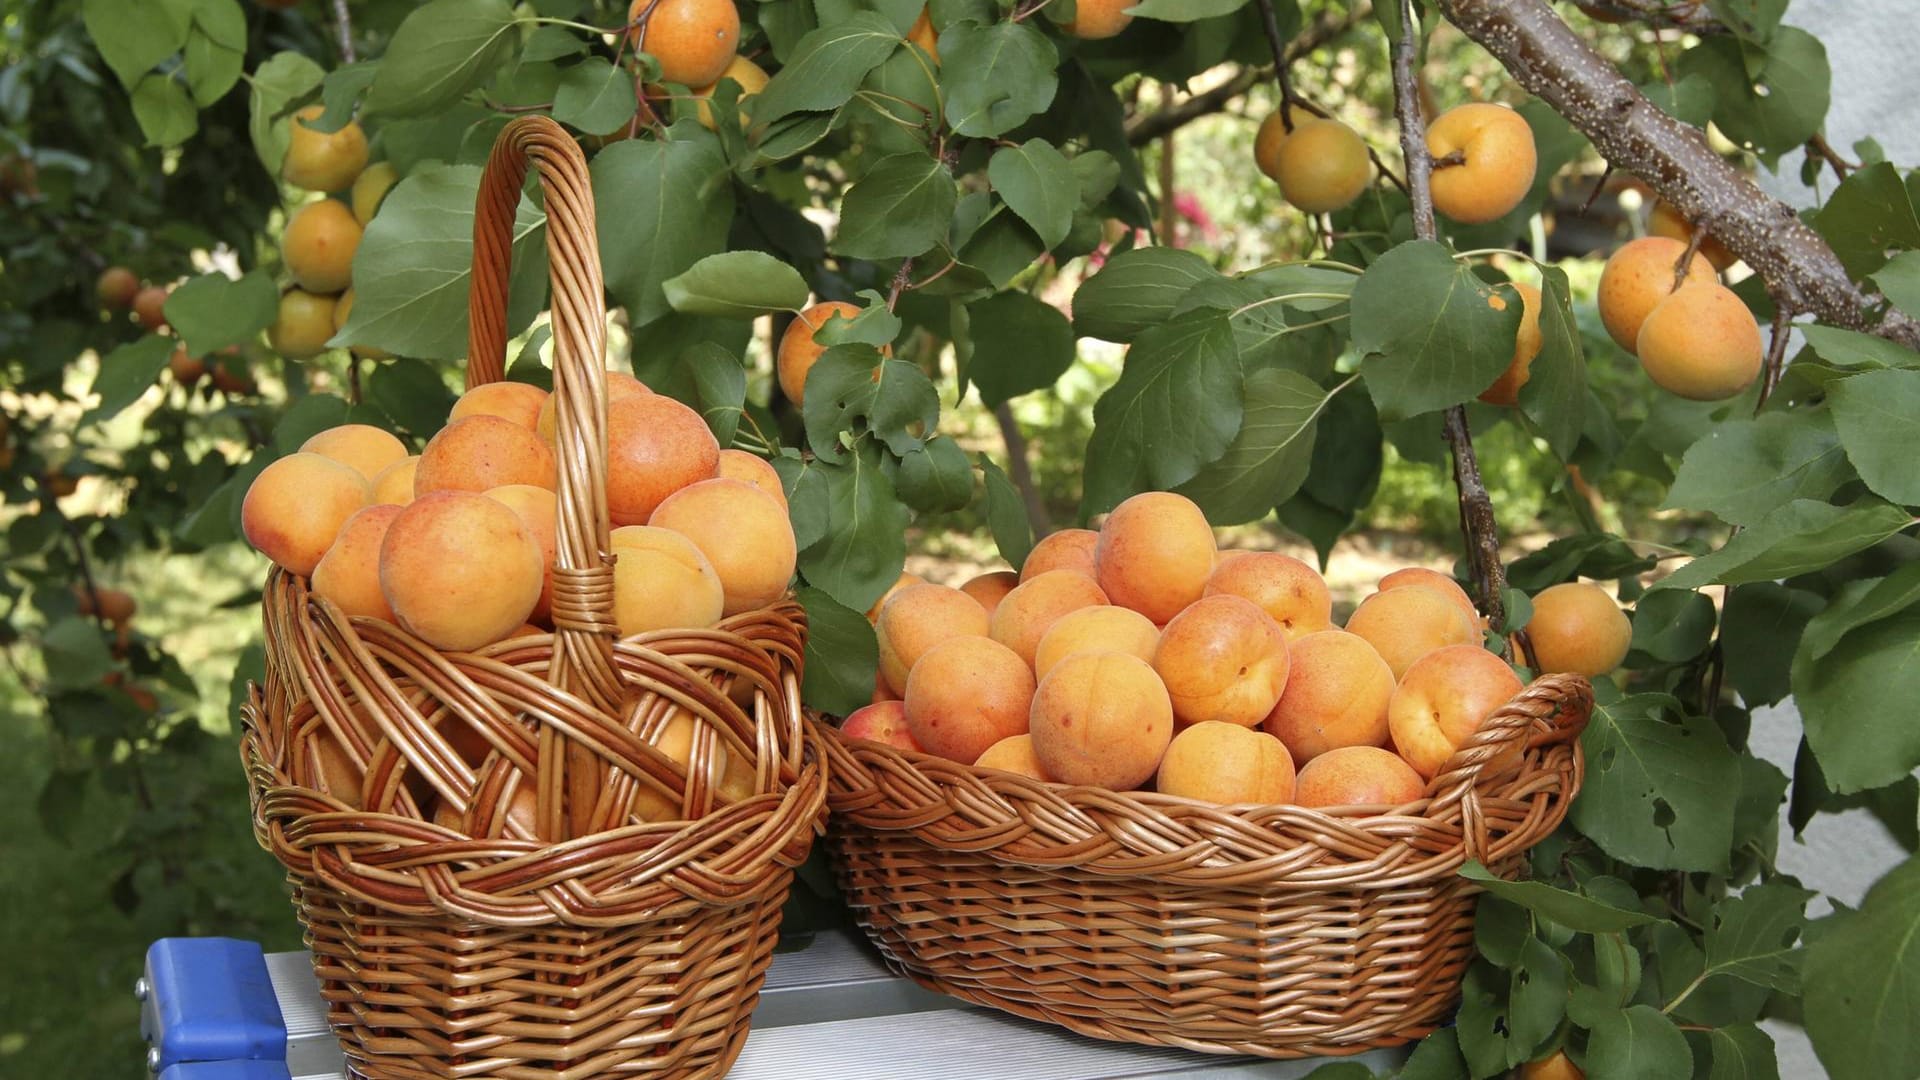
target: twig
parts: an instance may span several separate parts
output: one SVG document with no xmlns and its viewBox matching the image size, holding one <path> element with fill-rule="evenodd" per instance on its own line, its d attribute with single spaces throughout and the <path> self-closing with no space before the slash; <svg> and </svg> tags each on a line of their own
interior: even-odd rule
<svg viewBox="0 0 1920 1080">
<path fill-rule="evenodd" d="M 1717 19 L 1705 4 L 1696 2 L 1667 3 L 1663 0 L 1585 0 L 1584 6 L 1622 17 L 1639 21 L 1655 29 L 1680 29 L 1699 34 L 1715 34 L 1728 32 L 1728 28 Z"/>
<path fill-rule="evenodd" d="M 1426 149 L 1423 122 L 1414 75 L 1415 43 L 1413 36 L 1411 3 L 1407 0 L 1395 0 L 1399 5 L 1404 26 L 1401 38 L 1391 43 L 1393 80 L 1395 95 L 1395 114 L 1399 124 L 1403 155 L 1406 161 L 1412 217 L 1416 236 L 1426 240 L 1436 238 L 1437 229 L 1431 191 L 1432 156 Z"/>
<path fill-rule="evenodd" d="M 1856 164 L 1849 163 L 1836 152 L 1822 134 L 1816 133 L 1805 144 L 1807 153 L 1821 158 L 1833 169 L 1837 179 L 1844 181 L 1851 172 L 1860 167 Z"/>
<path fill-rule="evenodd" d="M 1170 247 L 1178 246 L 1175 235 L 1177 215 L 1174 205 L 1174 187 L 1176 180 L 1175 141 L 1174 132 L 1170 131 L 1162 138 L 1157 173 L 1161 200 L 1158 227 L 1160 244 Z M 1171 83 L 1162 83 L 1161 90 L 1163 107 L 1171 106 L 1176 89 Z"/>
<path fill-rule="evenodd" d="M 103 634 L 111 635 L 112 627 L 101 609 L 101 602 L 96 580 L 91 570 L 90 560 L 85 547 L 84 540 L 72 519 L 48 498 L 43 511 L 50 511 L 59 517 L 62 527 L 72 546 L 77 565 L 94 616 Z"/>
<path fill-rule="evenodd" d="M 887 300 L 887 308 L 889 312 L 894 311 L 899 297 L 906 288 L 910 280 L 913 257 L 903 259 L 892 279 Z"/>
<path fill-rule="evenodd" d="M 359 357 L 349 351 L 348 360 L 348 399 L 350 404 L 357 405 L 362 404 L 362 390 Z"/>
<path fill-rule="evenodd" d="M 924 287 L 942 278 L 958 266 L 957 259 L 950 259 L 948 263 L 929 277 L 906 285 L 904 290 L 911 291 Z"/>
<path fill-rule="evenodd" d="M 352 28 L 347 4 L 347 0 L 332 0 L 332 4 L 335 26 L 343 62 L 349 64 L 356 63 L 356 55 L 352 40 Z"/>
<path fill-rule="evenodd" d="M 1692 228 L 1686 245 L 1682 253 L 1676 260 L 1674 267 L 1673 280 L 1670 292 L 1678 290 L 1686 280 L 1693 263 L 1707 237 L 1706 227 L 1697 225 Z"/>
<path fill-rule="evenodd" d="M 1008 476 L 1021 494 L 1032 527 L 1036 536 L 1043 536 L 1053 531 L 1052 521 L 1033 481 L 1025 439 L 1009 403 L 1002 401 L 992 411 L 1001 431 L 1008 455 Z"/>
<path fill-rule="evenodd" d="M 1290 135 L 1293 130 L 1292 110 L 1299 101 L 1292 87 L 1288 72 L 1289 65 L 1286 44 L 1280 32 L 1271 0 L 1256 0 L 1264 30 L 1275 62 L 1273 75 L 1281 97 L 1280 114 L 1283 130 Z"/>
<path fill-rule="evenodd" d="M 1762 377 L 1762 385 L 1755 408 L 1755 415 L 1763 408 L 1778 385 L 1783 372 L 1785 352 L 1790 336 L 1790 326 L 1794 312 L 1775 297 L 1775 311 L 1771 326 L 1771 337 Z"/>
<path fill-rule="evenodd" d="M 1587 198 L 1581 207 L 1580 213 L 1583 217 L 1588 213 L 1602 192 L 1613 170 L 1613 166 L 1609 163 L 1605 167 L 1595 183 Z"/>
</svg>

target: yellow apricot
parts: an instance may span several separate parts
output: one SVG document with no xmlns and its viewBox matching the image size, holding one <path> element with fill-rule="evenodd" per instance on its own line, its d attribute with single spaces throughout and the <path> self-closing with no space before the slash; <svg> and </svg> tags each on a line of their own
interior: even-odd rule
<svg viewBox="0 0 1920 1080">
<path fill-rule="evenodd" d="M 1203 591 L 1203 596 L 1234 595 L 1252 601 L 1271 617 L 1291 641 L 1327 629 L 1331 626 L 1331 597 L 1324 579 L 1311 566 L 1290 556 L 1272 552 L 1236 552 L 1218 561 Z"/>
<path fill-rule="evenodd" d="M 298 110 L 289 123 L 289 141 L 281 172 L 284 179 L 295 186 L 315 191 L 334 192 L 349 188 L 365 168 L 368 158 L 368 147 L 364 131 L 357 122 L 350 121 L 337 132 L 323 133 L 307 126 L 305 122 L 319 119 L 326 111 L 321 104 L 313 104 Z"/>
<path fill-rule="evenodd" d="M 1282 142 L 1277 151 L 1277 177 L 1284 199 L 1307 213 L 1328 213 L 1351 204 L 1365 188 L 1371 176 L 1372 167 L 1366 144 L 1352 128 L 1334 119 L 1306 118 L 1297 120 L 1291 134 Z"/>
<path fill-rule="evenodd" d="M 539 413 L 549 396 L 547 391 L 529 384 L 507 381 L 500 381 L 470 388 L 456 401 L 449 414 L 449 423 L 475 415 L 492 415 L 509 421 L 534 432 Z"/>
<path fill-rule="evenodd" d="M 958 590 L 943 585 L 920 583 L 899 590 L 883 603 L 876 625 L 881 675 L 895 692 L 904 694 L 911 669 L 925 653 L 945 641 L 962 636 L 986 637 L 989 629 L 988 617 L 977 601 Z"/>
<path fill-rule="evenodd" d="M 1675 268 L 1686 251 L 1682 242 L 1660 237 L 1642 237 L 1622 246 L 1607 260 L 1597 288 L 1596 301 L 1603 324 L 1614 341 L 1629 352 L 1635 352 L 1641 327 L 1653 310 L 1674 291 Z M 1688 264 L 1687 277 L 1688 282 L 1713 283 L 1717 281 L 1710 264 L 1696 254 Z"/>
<path fill-rule="evenodd" d="M 1137 788 L 1153 776 L 1166 752 L 1173 732 L 1173 709 L 1165 687 L 1147 662 L 1126 654 L 1102 652 L 1072 655 L 1057 663 L 1033 695 L 1029 721 L 1035 755 L 1045 773 L 1061 783 L 1096 786 L 1118 791 Z"/>
<path fill-rule="evenodd" d="M 1062 660 L 1069 656 L 1089 652 L 1118 652 L 1135 656 L 1152 663 L 1162 632 L 1146 617 L 1132 610 L 1111 605 L 1098 605 L 1071 611 L 1057 619 L 1039 640 L 1034 659 L 1035 676 L 1042 679 Z"/>
<path fill-rule="evenodd" d="M 1533 611 L 1526 628 L 1535 661 L 1541 673 L 1568 672 L 1592 677 L 1609 673 L 1623 663 L 1631 642 L 1632 624 L 1613 598 L 1595 584 L 1580 582 L 1569 582 L 1551 586 L 1532 598 Z"/>
<path fill-rule="evenodd" d="M 320 454 L 353 467 L 371 482 L 386 468 L 408 456 L 404 444 L 396 437 L 383 429 L 363 424 L 346 424 L 324 430 L 310 437 L 300 448 L 301 452 Z"/>
<path fill-rule="evenodd" d="M 1461 164 L 1435 167 L 1430 181 L 1435 210 L 1462 224 L 1482 224 L 1501 218 L 1517 207 L 1533 185 L 1537 168 L 1537 155 L 1532 129 L 1518 111 L 1495 103 L 1469 103 L 1452 108 L 1435 119 L 1427 131 L 1426 146 L 1436 162 L 1458 152 L 1465 159 Z"/>
<path fill-rule="evenodd" d="M 655 510 L 649 523 L 685 535 L 709 559 L 721 582 L 725 596 L 724 615 L 732 615 L 767 606 L 786 594 L 797 560 L 794 534 L 785 509 L 771 496 L 750 485 L 729 479 L 711 479 L 690 485 L 667 497 Z"/>
<path fill-rule="evenodd" d="M 375 503 L 383 504 L 404 505 L 412 500 L 414 493 L 415 475 L 419 460 L 418 454 L 391 463 L 373 477 L 373 499 Z"/>
<path fill-rule="evenodd" d="M 378 572 L 380 548 L 388 529 L 401 510 L 400 506 L 377 504 L 362 508 L 345 522 L 335 540 L 313 571 L 311 584 L 314 592 L 332 602 L 349 616 L 362 616 L 393 622 L 396 618 L 381 589 Z"/>
<path fill-rule="evenodd" d="M 1543 335 L 1539 325 L 1542 299 L 1539 289 L 1526 283 L 1516 281 L 1509 283 L 1521 298 L 1523 308 L 1521 322 L 1517 332 L 1513 356 L 1508 367 L 1497 380 L 1479 395 L 1480 400 L 1489 404 L 1510 407 L 1517 406 L 1519 393 L 1530 377 L 1530 367 L 1543 345 Z M 1501 300 L 1497 295 L 1489 301 Z"/>
<path fill-rule="evenodd" d="M 401 626 L 431 645 L 444 650 L 466 651 L 505 639 L 526 622 L 540 596 L 545 575 L 540 545 L 517 512 L 502 502 L 479 493 L 457 490 L 425 492 L 401 510 L 389 526 L 380 551 L 379 573 L 382 588 Z"/>
<path fill-rule="evenodd" d="M 1636 350 L 1644 370 L 1656 385 L 1681 397 L 1698 401 L 1717 401 L 1738 395 L 1758 377 L 1763 363 L 1763 348 L 1759 330 L 1749 309 L 1736 293 L 1718 284 L 1690 282 L 1652 310 L 1640 328 Z"/>
<path fill-rule="evenodd" d="M 725 598 L 720 579 L 709 559 L 686 537 L 667 529 L 648 526 L 626 526 L 612 530 L 611 545 L 617 558 L 615 565 L 615 619 L 623 636 L 664 629 L 709 627 L 721 619 Z"/>
<path fill-rule="evenodd" d="M 1226 805 L 1246 804 L 1279 805 L 1292 801 L 1295 782 L 1295 766 L 1285 745 L 1269 734 L 1230 723 L 1207 721 L 1185 728 L 1172 738 L 1157 772 L 1156 789 L 1159 793 Z"/>
<path fill-rule="evenodd" d="M 1388 707 L 1396 684 L 1392 670 L 1366 639 L 1342 630 L 1326 630 L 1291 641 L 1289 649 L 1290 672 L 1283 694 L 1261 726 L 1284 743 L 1297 764 L 1304 765 L 1321 754 L 1343 746 L 1384 746 L 1389 736 Z"/>
<path fill-rule="evenodd" d="M 1199 507 L 1184 496 L 1166 492 L 1143 492 L 1124 501 L 1110 513 L 1100 529 L 1096 552 L 1097 580 L 1111 602 L 1137 610 L 1161 626 L 1203 595 L 1214 566 L 1216 544 L 1212 531 Z"/>
<path fill-rule="evenodd" d="M 251 545 L 281 567 L 297 575 L 310 576 L 349 517 L 371 502 L 371 488 L 365 476 L 353 467 L 316 453 L 295 453 L 272 462 L 251 482 L 241 508 L 242 531 Z"/>
</svg>

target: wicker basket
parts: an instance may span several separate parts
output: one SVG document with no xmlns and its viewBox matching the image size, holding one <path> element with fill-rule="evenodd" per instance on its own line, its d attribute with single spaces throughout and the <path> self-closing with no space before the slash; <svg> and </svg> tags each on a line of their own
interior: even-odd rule
<svg viewBox="0 0 1920 1080">
<path fill-rule="evenodd" d="M 525 116 L 505 128 L 488 163 L 477 206 L 468 385 L 501 379 L 511 222 L 530 162 L 545 188 L 553 293 L 560 521 L 551 635 L 508 640 L 470 653 L 441 653 L 393 624 L 345 616 L 297 577 L 275 570 L 265 588 L 266 677 L 245 708 L 243 745 L 258 840 L 288 868 L 333 1025 L 355 1075 L 373 1078 L 460 1077 L 720 1076 L 739 1053 L 773 948 L 788 884 L 824 820 L 824 749 L 802 718 L 798 695 L 805 615 L 791 600 L 731 618 L 713 629 L 657 632 L 616 641 L 608 544 L 603 298 L 588 172 L 575 143 L 550 119 Z M 321 734 L 342 745 L 365 774 L 358 792 L 325 793 L 293 782 L 318 775 Z M 708 777 L 718 747 L 753 766 L 753 792 L 728 803 Z M 648 742 L 677 716 L 693 717 L 692 767 L 683 769 Z M 633 813 L 635 797 L 672 800 L 685 820 L 651 823 Z M 422 806 L 437 801 L 465 812 L 459 830 L 433 824 Z M 531 825 L 505 813 L 522 784 L 536 796 Z M 462 759 L 448 734 L 489 744 L 478 767 Z"/>
<path fill-rule="evenodd" d="M 1280 1058 L 1350 1054 L 1418 1039 L 1448 1019 L 1473 950 L 1474 885 L 1455 871 L 1474 858 L 1506 878 L 1518 874 L 1525 851 L 1558 826 L 1584 775 L 1578 739 L 1592 708 L 1591 687 L 1578 676 L 1546 676 L 1488 718 L 1415 803 L 1391 809 L 1321 811 L 1294 806 L 1223 807 L 1167 796 L 1050 784 L 826 732 L 830 760 L 829 843 L 853 912 L 895 968 L 933 990 L 1103 1039 Z"/>
</svg>

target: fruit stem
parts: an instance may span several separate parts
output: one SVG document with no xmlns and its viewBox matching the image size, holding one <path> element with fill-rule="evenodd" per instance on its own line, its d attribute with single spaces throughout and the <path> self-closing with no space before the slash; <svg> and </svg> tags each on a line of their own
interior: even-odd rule
<svg viewBox="0 0 1920 1080">
<path fill-rule="evenodd" d="M 1762 375 L 1762 384 L 1755 407 L 1755 416 L 1763 409 L 1777 387 L 1783 371 L 1786 347 L 1790 337 L 1790 325 L 1795 312 L 1783 302 L 1783 297 L 1776 296 L 1768 352 Z"/>
<path fill-rule="evenodd" d="M 1691 231 L 1688 241 L 1682 254 L 1676 259 L 1672 286 L 1670 292 L 1678 290 L 1685 282 L 1692 264 L 1707 236 L 1707 231 L 1704 225 L 1696 225 Z"/>
</svg>

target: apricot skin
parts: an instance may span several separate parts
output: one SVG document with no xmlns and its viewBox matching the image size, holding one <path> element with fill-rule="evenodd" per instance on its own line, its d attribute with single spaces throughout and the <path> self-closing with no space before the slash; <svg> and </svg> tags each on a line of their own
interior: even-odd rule
<svg viewBox="0 0 1920 1080">
<path fill-rule="evenodd" d="M 367 165 L 368 151 L 365 133 L 357 122 L 350 122 L 336 132 L 326 133 L 307 127 L 304 121 L 317 120 L 325 113 L 324 105 L 314 104 L 298 110 L 289 124 L 289 143 L 282 167 L 282 177 L 295 186 L 314 191 L 333 192 L 350 188 Z"/>
<path fill-rule="evenodd" d="M 1280 179 L 1279 166 L 1279 152 L 1283 147 L 1288 134 L 1282 114 L 1277 110 L 1263 119 L 1257 130 L 1254 148 L 1255 162 L 1260 171 L 1277 183 Z"/>
<path fill-rule="evenodd" d="M 1268 552 L 1241 552 L 1218 561 L 1204 589 L 1204 596 L 1235 595 L 1255 603 L 1279 625 L 1290 641 L 1331 628 L 1331 598 L 1324 579 L 1311 567 L 1299 560 L 1283 554 Z"/>
<path fill-rule="evenodd" d="M 1394 747 L 1402 758 L 1426 780 L 1436 775 L 1455 751 L 1476 732 L 1485 718 L 1519 693 L 1524 686 L 1505 661 L 1476 645 L 1458 645 L 1428 653 L 1406 670 L 1389 703 L 1389 724 Z"/>
<path fill-rule="evenodd" d="M 895 581 L 866 612 L 868 622 L 876 624 L 881 612 L 887 602 L 900 591 L 913 585 L 926 584 L 925 579 L 904 570 Z"/>
<path fill-rule="evenodd" d="M 349 424 L 335 427 L 317 433 L 304 442 L 300 448 L 301 452 L 319 454 L 353 467 L 371 482 L 387 468 L 408 456 L 404 444 L 391 433 L 369 425 Z"/>
<path fill-rule="evenodd" d="M 1398 680 L 1417 659 L 1438 648 L 1479 642 L 1478 626 L 1448 595 L 1427 586 L 1408 586 L 1376 593 L 1365 600 L 1350 618 L 1345 629 L 1366 639 L 1386 661 Z"/>
<path fill-rule="evenodd" d="M 615 555 L 615 619 L 623 636 L 674 628 L 705 628 L 720 620 L 725 604 L 724 589 L 712 564 L 690 539 L 666 529 L 644 526 L 624 526 L 611 532 L 610 544 Z"/>
<path fill-rule="evenodd" d="M 1031 668 L 1041 639 L 1057 620 L 1071 611 L 1106 604 L 1107 598 L 1099 586 L 1085 576 L 1069 571 L 1051 571 L 1026 581 L 1007 594 L 989 620 L 990 637 L 1010 648 Z"/>
<path fill-rule="evenodd" d="M 987 749 L 974 763 L 975 767 L 1000 770 L 1013 773 L 1043 782 L 1050 782 L 1033 750 L 1032 737 L 1029 733 L 1004 738 Z"/>
<path fill-rule="evenodd" d="M 1091 652 L 1117 652 L 1135 656 L 1151 663 L 1162 633 L 1146 617 L 1128 609 L 1110 605 L 1098 605 L 1072 611 L 1056 620 L 1041 638 L 1036 649 L 1034 666 L 1037 678 L 1044 678 L 1056 664 L 1068 656 Z"/>
<path fill-rule="evenodd" d="M 376 503 L 403 505 L 412 500 L 416 473 L 419 459 L 418 455 L 412 455 L 390 463 L 373 477 L 373 498 Z"/>
<path fill-rule="evenodd" d="M 401 510 L 399 506 L 375 504 L 359 510 L 345 522 L 331 547 L 316 566 L 312 576 L 312 591 L 331 601 L 349 616 L 363 616 L 393 622 L 395 617 L 380 588 L 378 569 L 380 548 L 386 532 Z"/>
<path fill-rule="evenodd" d="M 1613 598 L 1595 584 L 1570 582 L 1548 587 L 1533 598 L 1533 613 L 1526 627 L 1535 660 L 1541 673 L 1568 672 L 1593 677 L 1611 672 L 1623 662 L 1631 642 L 1632 624 Z"/>
<path fill-rule="evenodd" d="M 1489 404 L 1510 407 L 1517 406 L 1519 393 L 1530 377 L 1530 367 L 1543 345 L 1543 336 L 1539 325 L 1542 297 L 1537 287 L 1521 282 L 1510 282 L 1511 288 L 1518 293 L 1523 305 L 1522 320 L 1516 335 L 1514 354 L 1506 371 L 1478 396 L 1480 400 Z"/>
<path fill-rule="evenodd" d="M 1109 601 L 1139 611 L 1161 626 L 1202 595 L 1213 570 L 1217 548 L 1213 534 L 1201 510 L 1190 500 L 1174 493 L 1146 492 L 1125 500 L 1111 512 L 1100 530 L 1096 553 L 1098 580 Z"/>
<path fill-rule="evenodd" d="M 974 598 L 991 616 L 1008 593 L 1020 583 L 1019 575 L 1011 571 L 994 571 L 979 575 L 969 580 L 961 586 L 961 591 Z"/>
<path fill-rule="evenodd" d="M 1434 120 L 1426 135 L 1427 148 L 1437 161 L 1459 150 L 1464 156 L 1464 164 L 1435 168 L 1430 182 L 1435 210 L 1462 224 L 1482 224 L 1501 218 L 1518 206 L 1532 187 L 1537 168 L 1537 153 L 1531 128 L 1520 112 L 1492 103 L 1468 103 L 1449 110 Z"/>
<path fill-rule="evenodd" d="M 869 704 L 848 715 L 841 725 L 841 733 L 847 737 L 866 739 L 888 745 L 897 749 L 915 752 L 924 752 L 914 739 L 908 727 L 904 703 L 897 700 Z"/>
<path fill-rule="evenodd" d="M 1389 738 L 1388 706 L 1396 683 L 1391 669 L 1367 640 L 1345 631 L 1326 630 L 1290 642 L 1290 675 L 1281 699 L 1261 724 L 1266 732 L 1282 740 L 1296 763 L 1303 766 L 1323 753 L 1344 746 L 1384 746 Z"/>
<path fill-rule="evenodd" d="M 668 497 L 690 485 L 713 478 L 717 472 L 720 449 L 710 429 L 695 411 L 670 397 L 649 394 L 625 396 L 608 404 L 609 459 L 608 464 L 608 504 L 613 523 L 617 525 L 645 524 Z"/>
<path fill-rule="evenodd" d="M 288 358 L 305 359 L 327 350 L 327 341 L 332 337 L 336 299 L 331 296 L 314 294 L 294 287 L 281 296 L 274 323 L 269 328 L 269 342 L 275 351 Z"/>
<path fill-rule="evenodd" d="M 528 621 L 544 624 L 551 621 L 552 585 L 552 569 L 557 560 L 558 528 L 558 507 L 556 494 L 548 489 L 531 485 L 517 484 L 488 489 L 484 494 L 507 505 L 519 515 L 539 546 L 543 569 L 543 588 Z"/>
<path fill-rule="evenodd" d="M 1296 120 L 1293 131 L 1277 149 L 1278 180 L 1284 199 L 1309 214 L 1328 213 L 1350 205 L 1366 187 L 1373 171 L 1366 144 L 1352 128 L 1336 120 L 1307 117 Z"/>
<path fill-rule="evenodd" d="M 1673 292 L 1675 268 L 1685 251 L 1685 243 L 1661 237 L 1644 237 L 1625 244 L 1607 259 L 1597 290 L 1596 301 L 1602 322 L 1615 343 L 1629 352 L 1636 352 L 1641 327 L 1655 308 Z M 1688 266 L 1687 281 L 1711 284 L 1717 281 L 1710 264 L 1696 254 Z"/>
<path fill-rule="evenodd" d="M 519 425 L 494 415 L 474 415 L 450 422 L 427 443 L 415 472 L 415 491 L 418 496 L 447 489 L 480 492 L 507 485 L 524 484 L 551 489 L 558 483 L 553 453 L 537 437 Z"/>
<path fill-rule="evenodd" d="M 964 763 L 974 763 L 994 743 L 1027 730 L 1030 703 L 1034 700 L 1035 683 L 1028 665 L 1011 650 L 986 637 L 957 637 L 929 650 L 909 674 L 904 706 L 912 738 L 927 752 Z"/>
<path fill-rule="evenodd" d="M 1282 805 L 1292 801 L 1296 770 L 1286 747 L 1277 739 L 1262 732 L 1232 724 L 1208 721 L 1186 728 L 1173 738 L 1158 769 L 1156 787 L 1160 793 L 1226 805 L 1243 804 Z"/>
<path fill-rule="evenodd" d="M 1030 721 L 1034 752 L 1046 774 L 1061 783 L 1102 787 L 1117 791 L 1136 789 L 1154 775 L 1173 735 L 1173 709 L 1165 688 L 1146 661 L 1120 653 L 1087 653 L 1066 658 L 1055 666 L 1033 696 Z"/>
<path fill-rule="evenodd" d="M 1764 357 L 1760 331 L 1748 308 L 1735 293 L 1718 284 L 1690 282 L 1652 310 L 1640 327 L 1635 350 L 1647 375 L 1658 386 L 1681 397 L 1698 401 L 1718 401 L 1738 395 L 1758 378 Z"/>
<path fill-rule="evenodd" d="M 1252 602 L 1236 596 L 1222 595 L 1200 599 L 1169 622 L 1160 637 L 1152 664 L 1167 689 L 1176 719 L 1184 725 L 1216 720 L 1250 728 L 1262 722 L 1281 697 L 1289 675 L 1288 643 L 1278 624 Z"/>
<path fill-rule="evenodd" d="M 1039 540 L 1030 552 L 1020 571 L 1020 580 L 1025 581 L 1044 573 L 1056 570 L 1070 570 L 1091 578 L 1097 578 L 1095 555 L 1099 534 L 1092 530 L 1075 528 L 1058 530 Z"/>
<path fill-rule="evenodd" d="M 719 453 L 717 468 L 717 477 L 737 480 L 755 487 L 773 497 L 784 507 L 788 506 L 788 498 L 779 474 L 766 460 L 748 452 L 732 449 L 722 449 Z"/>
<path fill-rule="evenodd" d="M 943 585 L 920 583 L 899 590 L 885 601 L 876 624 L 881 675 L 895 693 L 904 693 L 911 669 L 926 652 L 945 641 L 962 636 L 987 637 L 990 620 L 978 603 L 961 591 Z"/>
<path fill-rule="evenodd" d="M 449 423 L 475 415 L 493 415 L 535 432 L 538 415 L 550 394 L 546 391 L 526 383 L 502 381 L 476 386 L 466 391 L 456 402 L 449 415 Z"/>
<path fill-rule="evenodd" d="M 1345 747 L 1326 752 L 1304 766 L 1296 778 L 1293 802 L 1304 807 L 1379 806 L 1396 807 L 1422 798 L 1424 783 L 1411 766 L 1389 751 L 1373 747 Z"/>
<path fill-rule="evenodd" d="M 1480 615 L 1472 600 L 1463 587 L 1452 577 L 1440 572 L 1421 567 L 1405 567 L 1391 572 L 1382 577 L 1377 585 L 1377 591 L 1384 592 L 1397 588 L 1411 586 L 1422 586 L 1434 589 L 1442 593 L 1472 619 L 1479 620 Z"/>
<path fill-rule="evenodd" d="M 838 301 L 828 301 L 805 308 L 787 327 L 783 333 L 776 351 L 776 369 L 779 384 L 784 394 L 797 406 L 803 405 L 806 379 L 809 372 L 828 346 L 814 340 L 814 335 L 837 314 L 850 320 L 863 310 L 855 304 Z"/>
<path fill-rule="evenodd" d="M 1099 40 L 1117 36 L 1131 23 L 1133 16 L 1125 12 L 1134 5 L 1133 0 L 1077 0 L 1074 20 L 1061 26 L 1067 33 L 1083 40 Z"/>
<path fill-rule="evenodd" d="M 364 475 L 350 466 L 318 454 L 298 453 L 271 462 L 252 482 L 242 503 L 242 529 L 249 543 L 281 567 L 297 575 L 309 577 L 348 519 L 372 500 L 371 487 Z"/>
<path fill-rule="evenodd" d="M 785 509 L 768 494 L 737 480 L 713 479 L 696 483 L 672 494 L 656 508 L 649 523 L 685 535 L 710 561 L 721 582 L 725 597 L 723 614 L 728 616 L 767 606 L 784 595 L 793 576 L 797 558 L 794 535 Z"/>
<path fill-rule="evenodd" d="M 426 493 L 402 509 L 390 525 L 382 544 L 379 570 L 382 589 L 402 626 L 436 648 L 457 651 L 471 650 L 506 638 L 526 622 L 539 598 L 544 577 L 539 544 L 517 512 L 501 502 L 478 493 L 450 490 Z"/>
<path fill-rule="evenodd" d="M 351 284 L 353 259 L 361 238 L 361 228 L 348 207 L 338 200 L 327 199 L 304 205 L 289 217 L 283 236 L 283 257 L 290 273 L 301 288 L 313 293 L 339 293 Z"/>
</svg>

